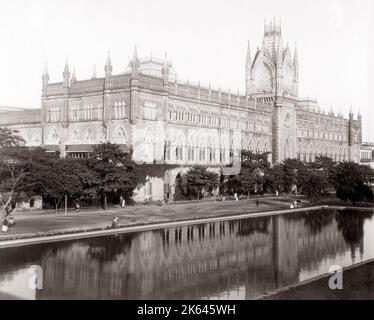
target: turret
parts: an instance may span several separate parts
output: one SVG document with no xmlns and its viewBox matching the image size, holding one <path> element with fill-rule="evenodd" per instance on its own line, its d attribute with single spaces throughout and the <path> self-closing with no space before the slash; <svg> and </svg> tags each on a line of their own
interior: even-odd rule
<svg viewBox="0 0 374 320">
<path fill-rule="evenodd" d="M 77 81 L 76 76 L 76 72 L 74 67 L 73 70 L 70 83 L 75 83 Z"/>
<path fill-rule="evenodd" d="M 49 76 L 48 71 L 47 62 L 45 62 L 44 69 L 42 76 L 42 93 L 45 94 L 46 92 L 49 80 Z"/>
<path fill-rule="evenodd" d="M 97 78 L 96 69 L 96 64 L 93 65 L 93 70 L 91 79 L 96 79 Z"/>
<path fill-rule="evenodd" d="M 64 96 L 63 101 L 62 115 L 60 119 L 58 119 L 62 122 L 63 126 L 67 126 L 69 117 L 68 118 L 69 112 L 69 97 L 70 77 L 70 73 L 67 58 L 66 61 L 63 73 L 63 92 Z"/>
<path fill-rule="evenodd" d="M 357 120 L 361 123 L 362 123 L 362 116 L 360 112 L 360 111 L 359 109 L 357 116 Z"/>
<path fill-rule="evenodd" d="M 68 88 L 69 87 L 70 77 L 70 73 L 68 65 L 68 61 L 66 58 L 66 61 L 63 73 L 63 86 L 64 88 Z"/>
<path fill-rule="evenodd" d="M 298 58 L 297 43 L 295 42 L 294 56 L 293 60 L 294 76 L 294 95 L 297 96 L 298 96 L 298 91 L 299 73 L 299 65 Z"/>
<path fill-rule="evenodd" d="M 294 72 L 295 74 L 295 79 L 297 79 L 298 81 L 299 73 L 299 67 L 298 56 L 297 43 L 295 42 L 294 56 L 293 61 Z"/>
<path fill-rule="evenodd" d="M 165 51 L 164 60 L 163 66 L 161 71 L 163 78 L 164 82 L 166 83 L 168 82 L 169 70 L 167 59 L 167 54 Z"/>
<path fill-rule="evenodd" d="M 112 74 L 113 68 L 111 62 L 110 56 L 110 52 L 108 51 L 107 59 L 106 63 L 104 67 L 105 75 L 105 81 L 108 82 Z"/>
<path fill-rule="evenodd" d="M 281 45 L 281 41 L 279 41 L 278 44 L 278 46 L 276 50 L 276 94 L 277 96 L 281 96 L 283 92 L 282 84 L 283 80 L 283 50 Z"/>
<path fill-rule="evenodd" d="M 139 74 L 139 62 L 137 54 L 137 49 L 135 45 L 134 50 L 133 57 L 131 65 L 132 69 L 131 70 L 131 74 L 132 78 L 137 78 Z"/>
<path fill-rule="evenodd" d="M 354 115 L 352 110 L 352 106 L 350 106 L 349 115 L 349 120 L 353 120 Z"/>
<path fill-rule="evenodd" d="M 362 144 L 362 116 L 360 112 L 360 111 L 359 109 L 357 116 L 358 125 L 359 131 L 359 144 Z"/>
<path fill-rule="evenodd" d="M 334 116 L 334 113 L 332 105 L 330 107 L 329 116 Z"/>
<path fill-rule="evenodd" d="M 137 54 L 137 49 L 135 45 L 134 49 L 133 58 L 131 62 L 131 76 L 130 87 L 131 85 L 130 92 L 130 121 L 132 124 L 136 123 L 138 117 L 137 116 L 138 97 L 139 83 L 139 60 Z"/>
<path fill-rule="evenodd" d="M 247 52 L 245 64 L 245 85 L 246 83 L 245 91 L 247 96 L 251 95 L 250 94 L 250 90 L 251 72 L 252 63 L 250 49 L 250 43 L 248 40 L 247 51 Z"/>
</svg>

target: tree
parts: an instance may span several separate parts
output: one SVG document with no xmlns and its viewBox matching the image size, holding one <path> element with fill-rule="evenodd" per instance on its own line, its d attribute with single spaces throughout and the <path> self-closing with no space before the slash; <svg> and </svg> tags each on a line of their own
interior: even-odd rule
<svg viewBox="0 0 374 320">
<path fill-rule="evenodd" d="M 187 193 L 191 196 L 199 199 L 202 194 L 204 189 L 207 192 L 211 192 L 219 186 L 219 177 L 217 173 L 211 172 L 207 170 L 207 168 L 200 166 L 195 166 L 189 170 L 186 174 L 184 174 L 183 178 L 186 184 Z"/>
<path fill-rule="evenodd" d="M 336 196 L 343 201 L 350 200 L 354 206 L 357 201 L 367 200 L 371 201 L 373 196 L 371 189 L 367 185 L 369 182 L 370 176 L 372 176 L 372 170 L 366 166 L 359 165 L 353 162 L 342 162 L 337 165 L 336 169 L 335 184 L 336 192 Z"/>
<path fill-rule="evenodd" d="M 291 192 L 294 185 L 295 186 L 296 186 L 298 192 L 302 192 L 302 186 L 304 185 L 304 181 L 306 174 L 308 170 L 307 166 L 301 161 L 297 159 L 285 159 L 282 164 L 284 173 L 284 187 L 285 191 Z"/>
<path fill-rule="evenodd" d="M 316 156 L 315 162 L 310 165 L 311 168 L 314 168 L 320 170 L 325 176 L 327 180 L 328 184 L 328 188 L 330 189 L 334 188 L 335 183 L 334 178 L 335 180 L 336 171 L 336 167 L 337 163 L 331 158 L 326 156 Z"/>
<path fill-rule="evenodd" d="M 18 131 L 17 130 L 13 130 L 6 128 L 0 128 L 0 150 L 6 148 L 10 148 L 20 146 L 25 144 L 25 142 L 23 138 L 18 135 Z"/>
<path fill-rule="evenodd" d="M 251 193 L 258 192 L 262 192 L 266 181 L 265 176 L 269 173 L 270 164 L 267 159 L 269 153 L 262 153 L 258 154 L 251 151 L 245 150 L 241 150 L 241 167 L 239 175 L 231 176 L 226 183 L 226 186 L 230 193 L 236 193 L 249 195 Z"/>
<path fill-rule="evenodd" d="M 15 209 L 17 201 L 18 201 L 22 193 L 28 192 L 38 183 L 29 178 L 30 171 L 33 164 L 33 158 L 42 150 L 39 148 L 31 149 L 23 146 L 24 140 L 18 136 L 16 131 L 0 128 L 0 204 L 3 218 L 7 217 Z"/>
<path fill-rule="evenodd" d="M 311 198 L 312 202 L 319 200 L 320 198 L 328 193 L 328 188 L 329 186 L 328 179 L 322 171 L 314 169 L 310 169 L 305 172 L 305 175 L 302 181 L 301 187 L 304 194 Z"/>
<path fill-rule="evenodd" d="M 84 186 L 80 178 L 79 173 L 85 169 L 72 159 L 55 157 L 44 154 L 34 163 L 29 173 L 29 178 L 38 183 L 32 188 L 32 192 L 42 195 L 45 201 L 51 201 L 54 205 L 56 213 L 61 202 L 64 197 L 79 199 L 82 195 L 84 191 Z"/>
<path fill-rule="evenodd" d="M 270 163 L 268 161 L 269 152 L 259 153 L 254 153 L 253 151 L 247 150 L 242 150 L 241 153 L 241 164 L 242 166 L 251 163 L 256 163 L 261 169 L 265 169 L 270 167 Z"/>
<path fill-rule="evenodd" d="M 284 176 L 285 176 L 283 169 L 283 165 L 279 164 L 277 164 L 271 169 L 270 169 L 265 177 L 266 181 L 266 184 L 271 188 L 273 192 L 277 191 L 281 193 L 284 191 L 285 180 Z"/>
<path fill-rule="evenodd" d="M 124 198 L 128 200 L 130 199 L 135 188 L 140 184 L 135 163 L 131 159 L 131 153 L 125 153 L 121 151 L 117 145 L 109 143 L 105 143 L 94 146 L 92 155 L 87 162 L 88 167 L 94 174 L 93 176 L 89 177 L 96 188 L 98 196 L 102 199 L 103 208 L 107 209 L 107 197 L 114 194 L 120 190 Z"/>
</svg>

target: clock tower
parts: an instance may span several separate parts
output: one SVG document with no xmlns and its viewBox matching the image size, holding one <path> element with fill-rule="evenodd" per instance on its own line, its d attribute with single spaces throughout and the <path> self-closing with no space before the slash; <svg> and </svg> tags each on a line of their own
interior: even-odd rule
<svg viewBox="0 0 374 320">
<path fill-rule="evenodd" d="M 272 129 L 272 159 L 273 163 L 277 163 L 285 159 L 296 157 L 296 106 L 298 98 L 298 56 L 296 47 L 292 58 L 290 49 L 288 44 L 283 44 L 281 24 L 280 20 L 274 19 L 270 21 L 265 21 L 263 42 L 261 48 L 258 48 L 252 63 L 248 44 L 246 64 L 246 94 L 249 98 L 266 103 L 273 102 Z"/>
</svg>

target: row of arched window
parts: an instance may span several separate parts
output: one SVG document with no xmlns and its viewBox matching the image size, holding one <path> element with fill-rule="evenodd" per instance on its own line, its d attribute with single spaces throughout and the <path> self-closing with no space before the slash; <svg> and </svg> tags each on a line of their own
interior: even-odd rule
<svg viewBox="0 0 374 320">
<path fill-rule="evenodd" d="M 119 101 L 121 102 L 115 102 L 113 106 L 112 107 L 112 115 L 113 119 L 122 119 L 127 118 L 126 111 L 126 105 L 124 101 Z"/>
<path fill-rule="evenodd" d="M 199 162 L 216 163 L 225 163 L 229 160 L 231 162 L 234 156 L 234 147 L 226 148 L 222 146 L 216 148 L 214 144 L 202 145 L 189 145 L 185 146 L 181 143 L 171 144 L 171 141 L 165 141 L 164 148 L 164 159 L 167 161 L 173 160 L 178 161 Z M 261 148 L 259 143 L 253 149 L 251 145 L 243 149 L 250 150 L 256 153 L 269 152 L 270 150 L 266 142 L 264 148 Z M 241 149 L 237 149 L 237 154 L 240 154 Z"/>
<path fill-rule="evenodd" d="M 297 118 L 302 122 L 306 121 L 304 120 L 311 121 L 315 121 L 319 123 L 329 124 L 335 126 L 341 127 L 347 124 L 347 120 L 342 118 L 337 117 L 319 113 L 311 112 L 307 113 L 298 113 Z"/>
<path fill-rule="evenodd" d="M 334 152 L 329 153 L 327 152 L 323 153 L 323 152 L 316 153 L 310 152 L 312 153 L 306 152 L 301 152 L 299 151 L 297 155 L 297 158 L 302 161 L 307 162 L 314 162 L 318 156 L 324 156 L 332 158 L 334 161 L 339 162 L 344 161 L 348 161 L 348 156 L 345 152 L 343 153 L 332 153 Z"/>
<path fill-rule="evenodd" d="M 311 130 L 303 129 L 305 130 L 299 130 L 298 129 L 297 134 L 299 138 L 305 138 L 320 139 L 334 141 L 346 141 L 347 137 L 346 134 L 339 133 L 333 132 L 325 132 L 321 131 Z"/>
<path fill-rule="evenodd" d="M 102 118 L 102 113 L 103 111 L 102 104 L 95 105 L 93 104 L 89 104 L 85 105 L 74 105 L 70 106 L 69 118 L 71 122 L 85 121 L 94 120 L 101 120 Z"/>
<path fill-rule="evenodd" d="M 184 146 L 176 146 L 175 145 L 173 149 L 170 142 L 166 141 L 164 147 L 164 159 L 167 161 L 173 160 L 178 161 L 198 162 L 217 163 L 216 153 L 220 154 L 219 155 L 219 163 L 225 163 L 227 159 L 226 149 L 222 147 L 221 148 L 193 146 L 187 146 L 185 150 L 186 154 L 184 154 Z M 234 154 L 233 148 L 228 150 L 230 160 L 231 162 Z"/>
<path fill-rule="evenodd" d="M 261 122 L 257 123 L 250 121 L 247 119 L 239 119 L 235 117 L 224 115 L 219 116 L 218 114 L 214 113 L 210 114 L 207 112 L 198 112 L 195 110 L 189 112 L 179 109 L 174 109 L 170 108 L 168 114 L 168 119 L 174 121 L 187 122 L 187 123 L 204 125 L 225 127 L 235 129 L 239 129 L 249 131 L 256 131 L 266 133 L 270 133 L 270 124 L 265 122 Z"/>
</svg>

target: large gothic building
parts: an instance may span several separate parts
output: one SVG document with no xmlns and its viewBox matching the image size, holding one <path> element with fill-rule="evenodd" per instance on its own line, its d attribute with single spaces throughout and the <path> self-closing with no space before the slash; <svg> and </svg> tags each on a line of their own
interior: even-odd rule
<svg viewBox="0 0 374 320">
<path fill-rule="evenodd" d="M 167 58 L 139 57 L 136 48 L 127 69 L 122 74 L 113 74 L 109 54 L 104 68 L 105 76 L 99 79 L 94 71 L 91 79 L 77 80 L 75 72 L 71 74 L 67 62 L 64 68 L 62 82 L 50 83 L 47 66 L 42 76 L 41 109 L 0 112 L 0 125 L 14 128 L 20 132 L 30 146 L 39 145 L 50 151 L 59 151 L 62 156 L 86 157 L 92 149 L 92 145 L 108 141 L 119 145 L 124 152 L 132 148 L 134 160 L 139 162 L 173 164 L 178 166 L 165 172 L 162 178 L 150 177 L 145 186 L 137 190 L 135 199 L 140 201 L 148 198 L 159 200 L 173 195 L 176 177 L 192 166 L 199 164 L 209 166 L 210 170 L 228 174 L 234 172 L 227 167 L 237 165 L 241 148 L 258 152 L 269 152 L 271 162 L 277 163 L 287 158 L 298 158 L 304 161 L 313 161 L 317 155 L 327 155 L 338 161 L 347 160 L 359 162 L 362 118 L 360 114 L 355 119 L 351 111 L 348 120 L 330 110 L 327 115 L 314 100 L 299 97 L 299 61 L 296 45 L 293 54 L 288 45 L 283 43 L 281 25 L 278 21 L 265 22 L 263 42 L 253 55 L 248 44 L 245 66 L 245 94 L 238 92 L 179 80 L 171 62 Z"/>
</svg>

